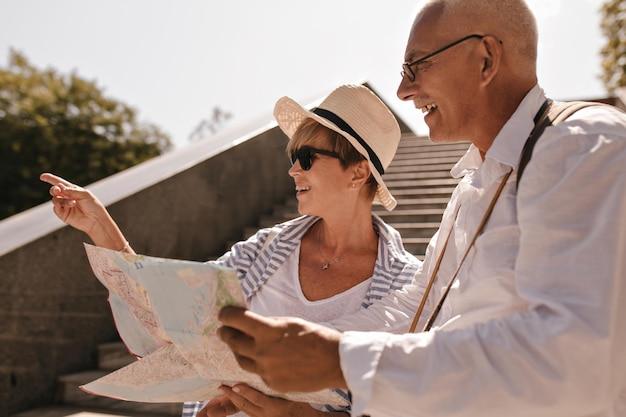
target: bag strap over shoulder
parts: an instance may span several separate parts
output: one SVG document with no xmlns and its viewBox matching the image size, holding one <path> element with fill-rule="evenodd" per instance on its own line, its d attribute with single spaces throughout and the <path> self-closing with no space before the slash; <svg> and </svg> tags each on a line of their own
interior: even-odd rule
<svg viewBox="0 0 626 417">
<path fill-rule="evenodd" d="M 581 101 L 566 102 L 552 108 L 552 101 L 548 99 L 544 104 L 546 111 L 542 117 L 535 121 L 535 127 L 531 133 L 524 146 L 518 167 L 517 174 L 517 184 L 519 184 L 521 177 L 526 166 L 531 159 L 533 150 L 536 143 L 544 131 L 547 126 L 555 126 L 562 121 L 566 119 L 574 113 L 579 110 L 586 107 L 598 105 L 602 105 L 602 103 Z M 542 111 L 540 110 L 539 115 Z"/>
</svg>

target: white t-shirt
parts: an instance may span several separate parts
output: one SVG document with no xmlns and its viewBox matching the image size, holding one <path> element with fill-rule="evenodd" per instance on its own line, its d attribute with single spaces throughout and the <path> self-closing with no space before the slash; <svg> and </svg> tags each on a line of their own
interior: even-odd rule
<svg viewBox="0 0 626 417">
<path fill-rule="evenodd" d="M 300 285 L 298 271 L 299 263 L 300 243 L 276 272 L 254 295 L 249 302 L 250 311 L 266 316 L 290 316 L 299 317 L 314 322 L 326 322 L 346 314 L 358 311 L 362 304 L 370 285 L 371 277 L 355 286 L 343 292 L 322 300 L 312 301 L 307 299 L 303 293 Z M 320 271 L 321 275 L 325 271 Z"/>
<path fill-rule="evenodd" d="M 279 268 L 254 295 L 249 302 L 249 309 L 254 312 L 266 316 L 286 316 L 299 317 L 312 322 L 326 322 L 346 314 L 355 312 L 359 310 L 369 288 L 372 277 L 343 292 L 322 300 L 312 301 L 307 299 L 303 293 L 299 280 L 299 263 L 300 243 Z M 248 414 L 239 412 L 230 417 L 244 417 Z M 322 404 L 310 404 L 317 409 L 324 409 Z"/>
</svg>

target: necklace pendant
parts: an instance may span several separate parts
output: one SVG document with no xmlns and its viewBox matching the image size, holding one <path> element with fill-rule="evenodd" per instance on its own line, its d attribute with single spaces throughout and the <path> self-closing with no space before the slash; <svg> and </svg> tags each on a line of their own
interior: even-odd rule
<svg viewBox="0 0 626 417">
<path fill-rule="evenodd" d="M 323 264 L 321 269 L 324 270 L 325 270 L 329 268 L 329 263 L 327 262 Z"/>
</svg>

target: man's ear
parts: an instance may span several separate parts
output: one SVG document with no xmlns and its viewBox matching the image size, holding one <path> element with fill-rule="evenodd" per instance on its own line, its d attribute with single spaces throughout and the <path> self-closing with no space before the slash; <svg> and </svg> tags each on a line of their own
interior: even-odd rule
<svg viewBox="0 0 626 417">
<path fill-rule="evenodd" d="M 502 57 L 502 42 L 493 36 L 485 36 L 481 41 L 482 63 L 481 74 L 482 80 L 485 85 L 489 84 L 498 72 L 500 68 Z"/>
</svg>

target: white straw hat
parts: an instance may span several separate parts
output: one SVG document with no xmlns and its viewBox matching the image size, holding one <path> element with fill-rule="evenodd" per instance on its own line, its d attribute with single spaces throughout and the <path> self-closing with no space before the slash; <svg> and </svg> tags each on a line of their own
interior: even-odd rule
<svg viewBox="0 0 626 417">
<path fill-rule="evenodd" d="M 378 184 L 377 190 L 374 202 L 382 204 L 389 212 L 398 204 L 387 188 L 382 178 L 384 171 L 390 164 L 396 152 L 400 140 L 401 132 L 397 121 L 391 112 L 374 92 L 361 85 L 342 85 L 333 91 L 316 107 L 308 111 L 289 97 L 283 97 L 277 101 L 274 110 L 274 116 L 280 127 L 290 140 L 304 119 L 310 118 L 342 135 L 368 160 L 370 169 Z"/>
</svg>

